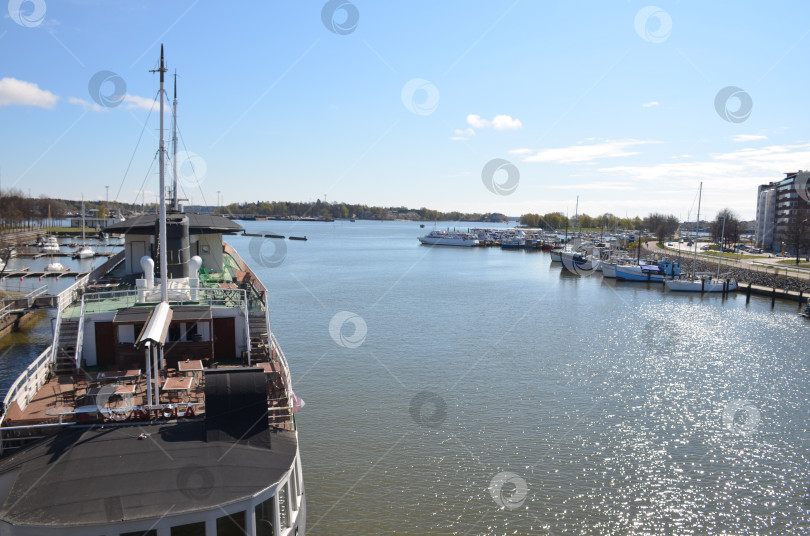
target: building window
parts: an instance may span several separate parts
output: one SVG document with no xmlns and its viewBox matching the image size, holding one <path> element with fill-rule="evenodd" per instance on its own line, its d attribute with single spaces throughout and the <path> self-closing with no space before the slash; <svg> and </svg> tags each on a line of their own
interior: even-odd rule
<svg viewBox="0 0 810 536">
<path fill-rule="evenodd" d="M 197 323 L 185 323 L 185 341 L 200 341 L 202 336 L 198 334 L 198 327 Z"/>
<path fill-rule="evenodd" d="M 246 536 L 245 510 L 218 518 L 216 522 L 216 532 L 217 536 Z"/>
<path fill-rule="evenodd" d="M 123 533 L 119 536 L 157 536 L 157 530 L 153 529 L 152 530 L 142 531 L 137 531 L 133 532 Z"/>
<path fill-rule="evenodd" d="M 170 532 L 171 536 L 205 536 L 206 532 L 205 527 L 205 522 L 199 522 L 172 527 Z"/>
<path fill-rule="evenodd" d="M 273 497 L 256 506 L 255 510 L 256 526 L 256 536 L 274 536 L 274 528 L 275 514 L 274 509 L 275 501 Z"/>
</svg>

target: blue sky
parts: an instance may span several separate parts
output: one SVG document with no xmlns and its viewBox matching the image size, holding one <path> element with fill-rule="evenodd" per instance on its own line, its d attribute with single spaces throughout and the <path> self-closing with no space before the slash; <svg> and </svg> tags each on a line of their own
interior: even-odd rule
<svg viewBox="0 0 810 536">
<path fill-rule="evenodd" d="M 753 218 L 758 184 L 781 178 L 784 172 L 810 168 L 807 97 L 810 5 L 802 1 L 743 5 L 737 2 L 486 2 L 370 2 L 358 0 L 241 3 L 60 0 L 11 1 L 0 19 L 0 158 L 1 186 L 59 197 L 105 199 L 134 201 L 141 190 L 153 202 L 159 183 L 153 164 L 158 132 L 157 114 L 148 112 L 159 85 L 154 70 L 162 41 L 170 70 L 179 74 L 182 193 L 194 203 L 216 204 L 219 190 L 224 203 L 261 200 L 330 201 L 503 213 L 573 211 L 578 195 L 580 212 L 642 215 L 656 210 L 694 219 L 698 182 L 704 181 L 702 217 L 729 205 L 744 218 Z M 494 175 L 481 176 L 492 159 L 503 161 Z"/>
</svg>

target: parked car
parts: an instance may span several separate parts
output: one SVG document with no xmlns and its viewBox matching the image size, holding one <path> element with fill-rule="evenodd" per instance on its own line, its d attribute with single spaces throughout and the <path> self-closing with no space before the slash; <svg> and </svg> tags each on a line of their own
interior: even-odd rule
<svg viewBox="0 0 810 536">
<path fill-rule="evenodd" d="M 762 252 L 762 250 L 758 248 L 753 248 L 749 251 L 754 254 L 761 254 Z"/>
</svg>

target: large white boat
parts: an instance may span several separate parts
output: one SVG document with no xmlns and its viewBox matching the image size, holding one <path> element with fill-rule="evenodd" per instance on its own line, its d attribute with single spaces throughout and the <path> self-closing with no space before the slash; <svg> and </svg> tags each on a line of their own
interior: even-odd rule
<svg viewBox="0 0 810 536">
<path fill-rule="evenodd" d="M 147 214 L 109 226 L 106 231 L 125 234 L 125 249 L 60 295 L 52 344 L 25 369 L 7 392 L 0 423 L 0 535 L 70 535 L 305 535 L 305 503 L 295 410 L 303 405 L 293 394 L 289 366 L 271 330 L 266 288 L 235 250 L 222 240 L 223 235 L 242 231 L 241 226 L 221 216 L 171 213 L 160 203 L 160 216 Z M 106 277 L 120 278 L 124 291 L 84 292 L 92 282 Z M 163 56 L 161 52 L 159 98 L 163 101 Z M 163 130 L 161 121 L 160 160 L 164 163 Z"/>
<path fill-rule="evenodd" d="M 654 264 L 624 265 L 615 265 L 615 273 L 616 279 L 624 281 L 655 281 L 660 282 L 678 277 L 680 273 L 680 264 L 665 259 Z"/>
<path fill-rule="evenodd" d="M 454 246 L 471 247 L 479 245 L 479 240 L 474 236 L 470 234 L 451 231 L 432 230 L 428 235 L 417 237 L 422 244 L 429 245 Z"/>
</svg>

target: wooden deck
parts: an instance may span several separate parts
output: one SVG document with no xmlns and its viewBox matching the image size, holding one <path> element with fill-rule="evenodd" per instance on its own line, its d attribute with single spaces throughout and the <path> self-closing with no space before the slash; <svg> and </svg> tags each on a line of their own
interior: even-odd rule
<svg viewBox="0 0 810 536">
<path fill-rule="evenodd" d="M 2 426 L 23 426 L 77 422 L 81 408 L 94 407 L 109 409 L 142 407 L 146 405 L 147 380 L 144 374 L 134 377 L 130 376 L 118 378 L 97 380 L 94 375 L 82 374 L 74 376 L 53 376 L 43 385 L 23 410 L 15 401 L 7 408 Z M 160 380 L 160 404 L 172 404 L 179 407 L 185 412 L 189 404 L 194 405 L 194 415 L 204 414 L 204 376 L 197 371 L 175 372 Z M 283 379 L 278 369 L 278 363 L 265 363 L 253 365 L 264 370 L 267 381 L 268 406 L 271 423 L 282 428 L 291 428 L 290 418 L 284 415 L 284 409 L 290 406 L 283 384 Z M 168 390 L 163 388 L 167 383 L 171 386 Z"/>
</svg>

